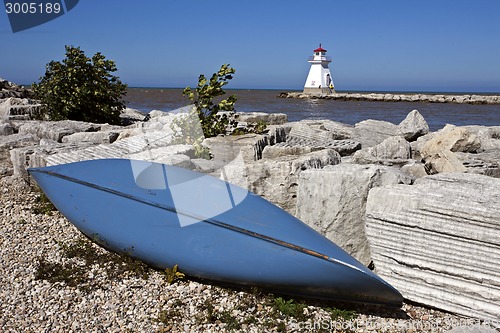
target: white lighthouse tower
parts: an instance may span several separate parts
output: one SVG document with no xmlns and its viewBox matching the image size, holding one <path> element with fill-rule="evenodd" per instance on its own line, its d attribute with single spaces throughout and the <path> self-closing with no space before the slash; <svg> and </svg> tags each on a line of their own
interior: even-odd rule
<svg viewBox="0 0 500 333">
<path fill-rule="evenodd" d="M 314 55 L 309 58 L 308 62 L 311 63 L 310 71 L 306 80 L 303 93 L 307 94 L 330 93 L 335 93 L 334 86 L 330 71 L 328 65 L 331 61 L 331 58 L 326 56 L 327 50 L 323 49 L 320 43 L 320 47 L 314 50 Z"/>
</svg>

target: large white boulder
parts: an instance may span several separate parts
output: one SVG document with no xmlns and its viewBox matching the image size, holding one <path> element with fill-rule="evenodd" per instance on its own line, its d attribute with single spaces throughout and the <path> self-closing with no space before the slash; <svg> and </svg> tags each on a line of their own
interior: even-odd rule
<svg viewBox="0 0 500 333">
<path fill-rule="evenodd" d="M 360 142 L 363 148 L 371 147 L 379 144 L 389 137 L 397 135 L 398 131 L 398 126 L 392 123 L 384 121 L 377 120 L 373 120 L 369 119 L 360 122 L 356 124 L 351 136 L 351 139 Z"/>
<path fill-rule="evenodd" d="M 453 152 L 475 152 L 479 150 L 481 146 L 481 142 L 477 136 L 464 127 L 459 127 L 452 125 L 446 125 L 443 129 L 433 134 L 431 138 L 421 145 L 420 150 L 420 154 L 425 161 L 427 170 L 429 174 L 440 173 L 465 172 L 466 168 Z"/>
<path fill-rule="evenodd" d="M 400 136 L 394 136 L 386 139 L 378 145 L 362 149 L 355 152 L 353 156 L 353 163 L 363 164 L 378 163 L 397 164 L 398 162 L 403 163 L 411 157 L 411 147 L 404 137 Z"/>
<path fill-rule="evenodd" d="M 419 137 L 428 133 L 429 131 L 429 127 L 423 116 L 416 110 L 412 110 L 407 116 L 397 127 L 397 134 L 403 136 L 406 140 L 410 141 L 414 141 Z"/>
<path fill-rule="evenodd" d="M 402 293 L 405 298 L 425 305 L 468 316 L 497 320 L 500 309 L 500 179 L 474 174 L 454 174 L 431 175 L 420 179 L 413 186 L 399 185 L 389 185 L 370 189 L 366 207 L 366 230 L 372 256 L 377 273 Z"/>
<path fill-rule="evenodd" d="M 340 164 L 321 169 L 311 169 L 301 172 L 299 180 L 296 216 L 301 220 L 337 244 L 365 265 L 369 265 L 371 260 L 370 253 L 365 233 L 365 209 L 368 193 L 372 188 L 384 185 L 412 182 L 410 177 L 403 174 L 394 168 L 376 165 Z"/>
<path fill-rule="evenodd" d="M 291 213 L 295 214 L 297 199 L 297 189 L 299 181 L 299 175 L 306 170 L 311 169 L 320 169 L 328 165 L 332 165 L 340 163 L 341 157 L 334 149 L 325 149 L 324 150 L 316 151 L 302 155 L 288 155 L 278 156 L 272 159 L 265 159 L 254 161 L 244 160 L 241 156 L 231 163 L 225 166 L 222 170 L 222 178 L 227 181 L 247 189 L 261 196 Z"/>
</svg>

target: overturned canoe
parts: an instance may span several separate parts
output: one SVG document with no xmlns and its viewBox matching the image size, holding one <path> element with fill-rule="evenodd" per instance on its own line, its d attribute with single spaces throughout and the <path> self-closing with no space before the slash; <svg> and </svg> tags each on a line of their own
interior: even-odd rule
<svg viewBox="0 0 500 333">
<path fill-rule="evenodd" d="M 311 297 L 400 306 L 403 300 L 400 293 L 333 243 L 288 213 L 249 191 L 216 178 L 185 169 L 151 162 L 122 159 L 102 159 L 40 168 L 29 169 L 30 173 L 60 212 L 82 232 L 105 247 L 117 252 L 126 253 L 159 268 L 171 267 L 177 264 L 182 272 L 192 276 L 244 286 L 257 286 L 277 292 Z"/>
</svg>

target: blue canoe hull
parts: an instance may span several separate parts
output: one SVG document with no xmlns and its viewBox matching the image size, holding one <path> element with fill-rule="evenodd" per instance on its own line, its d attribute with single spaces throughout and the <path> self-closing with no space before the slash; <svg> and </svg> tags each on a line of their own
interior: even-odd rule
<svg viewBox="0 0 500 333">
<path fill-rule="evenodd" d="M 61 213 L 83 233 L 100 244 L 114 251 L 128 254 L 158 268 L 178 266 L 181 271 L 192 276 L 244 286 L 258 286 L 278 292 L 320 298 L 401 306 L 403 300 L 400 293 L 333 243 L 288 213 L 251 192 L 213 177 L 180 168 L 150 162 L 121 159 L 107 159 L 74 163 L 28 170 L 43 191 Z"/>
</svg>

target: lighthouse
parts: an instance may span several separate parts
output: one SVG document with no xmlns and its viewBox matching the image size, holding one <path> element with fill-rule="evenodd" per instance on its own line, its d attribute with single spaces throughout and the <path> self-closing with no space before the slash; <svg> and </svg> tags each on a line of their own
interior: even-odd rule
<svg viewBox="0 0 500 333">
<path fill-rule="evenodd" d="M 323 49 L 320 43 L 319 48 L 314 50 L 313 56 L 309 57 L 308 61 L 311 65 L 309 73 L 306 80 L 303 93 L 307 94 L 330 93 L 335 93 L 334 87 L 333 80 L 328 66 L 332 59 L 326 55 L 327 50 Z"/>
</svg>

